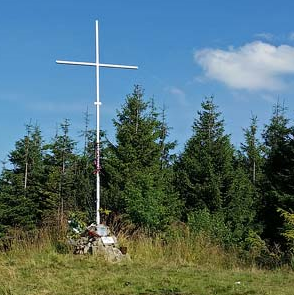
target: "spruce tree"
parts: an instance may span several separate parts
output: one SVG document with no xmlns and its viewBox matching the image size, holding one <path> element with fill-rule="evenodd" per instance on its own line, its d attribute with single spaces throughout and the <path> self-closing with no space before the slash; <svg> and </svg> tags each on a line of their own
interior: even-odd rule
<svg viewBox="0 0 294 295">
<path fill-rule="evenodd" d="M 237 160 L 239 167 L 243 169 L 247 176 L 248 180 L 251 180 L 251 185 L 247 182 L 247 189 L 243 188 L 245 192 L 248 192 L 247 196 L 247 200 L 243 200 L 245 205 L 247 201 L 247 208 L 251 210 L 251 214 L 252 220 L 247 222 L 246 226 L 254 227 L 254 231 L 261 233 L 263 225 L 260 221 L 262 212 L 262 201 L 264 177 L 263 169 L 264 161 L 264 152 L 265 148 L 259 140 L 257 133 L 258 129 L 257 120 L 257 116 L 252 116 L 250 126 L 242 130 L 244 130 L 245 143 L 241 143 L 241 151 L 240 156 Z M 251 206 L 248 205 L 251 201 Z M 250 213 L 247 217 L 250 218 Z"/>
<path fill-rule="evenodd" d="M 84 139 L 84 146 L 83 153 L 77 157 L 77 164 L 75 176 L 75 185 L 76 189 L 75 200 L 75 211 L 86 212 L 86 216 L 88 221 L 92 222 L 95 220 L 96 212 L 95 207 L 96 209 L 96 190 L 96 176 L 97 170 L 96 159 L 97 155 L 96 136 L 96 131 L 89 128 L 89 115 L 88 110 L 85 114 L 85 129 L 81 133 L 81 135 Z"/>
<path fill-rule="evenodd" d="M 153 103 L 143 101 L 143 90 L 137 85 L 132 94 L 127 96 L 126 101 L 121 110 L 117 112 L 117 119 L 113 121 L 116 129 L 116 145 L 109 143 L 107 148 L 104 153 L 105 158 L 102 163 L 102 174 L 105 191 L 107 195 L 105 206 L 113 211 L 124 214 L 134 224 L 149 228 L 156 229 L 162 228 L 172 220 L 175 216 L 175 212 L 178 208 L 177 196 L 170 186 L 169 179 L 165 177 L 166 165 L 162 163 L 167 156 L 169 144 L 166 140 L 167 133 L 163 134 L 162 123 L 158 118 L 159 114 L 156 111 Z"/>
<path fill-rule="evenodd" d="M 258 184 L 262 178 L 263 152 L 263 146 L 259 141 L 257 137 L 257 132 L 258 128 L 257 123 L 257 117 L 252 115 L 251 119 L 251 123 L 249 127 L 244 130 L 245 143 L 241 143 L 242 159 L 244 163 L 245 168 L 250 178 L 254 184 Z"/>
<path fill-rule="evenodd" d="M 11 169 L 3 169 L 0 181 L 0 218 L 2 226 L 19 226 L 25 228 L 32 228 L 41 222 L 43 213 L 46 208 L 46 194 L 44 186 L 45 181 L 45 177 L 43 161 L 43 141 L 39 127 L 28 124 L 26 128 L 27 133 L 23 139 L 17 141 L 15 145 L 15 149 L 11 151 L 8 158 L 13 168 Z"/>
<path fill-rule="evenodd" d="M 283 223 L 283 219 L 277 211 L 280 208 L 287 210 L 294 210 L 294 176 L 293 172 L 294 168 L 294 156 L 293 127 L 289 127 L 289 120 L 286 116 L 285 111 L 285 107 L 279 103 L 277 103 L 274 108 L 273 114 L 270 121 L 269 125 L 266 125 L 263 135 L 266 149 L 265 162 L 264 167 L 265 179 L 263 185 L 264 190 L 263 203 L 263 214 L 262 218 L 265 225 L 264 236 L 274 242 L 278 242 L 282 240 L 280 233 Z"/>
<path fill-rule="evenodd" d="M 67 119 L 60 125 L 61 133 L 59 136 L 58 131 L 51 143 L 46 146 L 48 151 L 45 160 L 47 179 L 46 186 L 48 197 L 48 203 L 50 214 L 53 212 L 57 213 L 59 221 L 65 217 L 65 211 L 72 210 L 75 206 L 75 196 L 76 194 L 75 177 L 77 166 L 77 156 L 74 152 L 77 143 L 69 136 L 70 121 Z"/>
<path fill-rule="evenodd" d="M 232 239 L 231 241 L 236 243 L 244 241 L 248 235 L 250 230 L 255 229 L 256 231 L 257 227 L 255 222 L 256 214 L 256 205 L 259 204 L 256 199 L 257 194 L 255 188 L 246 171 L 242 166 L 235 167 L 232 182 L 229 189 L 227 193 L 227 200 L 226 204 L 223 208 L 223 212 L 225 217 L 226 224 L 230 230 Z"/>
<path fill-rule="evenodd" d="M 220 117 L 221 113 L 217 111 L 217 107 L 214 103 L 212 97 L 208 97 L 201 103 L 202 110 L 198 112 L 198 118 L 196 118 L 193 127 L 193 132 L 192 137 L 187 141 L 184 151 L 180 156 L 176 166 L 177 176 L 177 187 L 180 193 L 181 198 L 184 200 L 187 212 L 206 208 L 212 212 L 218 211 L 222 208 L 226 201 L 226 195 L 230 185 L 232 176 L 233 153 L 233 149 L 230 143 L 229 136 L 224 133 L 224 122 Z"/>
</svg>

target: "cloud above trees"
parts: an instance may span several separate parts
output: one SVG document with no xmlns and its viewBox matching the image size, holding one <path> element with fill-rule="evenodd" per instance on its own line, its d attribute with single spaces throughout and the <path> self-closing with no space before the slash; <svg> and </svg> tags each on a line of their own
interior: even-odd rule
<svg viewBox="0 0 294 295">
<path fill-rule="evenodd" d="M 249 43 L 237 48 L 231 47 L 227 50 L 208 48 L 194 51 L 194 61 L 202 67 L 205 78 L 216 80 L 223 83 L 230 88 L 247 90 L 251 91 L 262 90 L 273 91 L 282 90 L 287 87 L 286 77 L 294 74 L 294 47 L 287 45 L 276 46 L 261 41 L 257 41 Z"/>
</svg>

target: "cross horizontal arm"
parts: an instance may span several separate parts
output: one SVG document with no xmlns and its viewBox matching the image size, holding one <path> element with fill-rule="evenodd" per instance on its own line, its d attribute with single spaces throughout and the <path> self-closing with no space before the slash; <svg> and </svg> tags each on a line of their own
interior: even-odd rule
<svg viewBox="0 0 294 295">
<path fill-rule="evenodd" d="M 102 67 L 115 68 L 130 69 L 138 69 L 138 67 L 136 66 L 131 66 L 121 65 L 109 64 L 105 64 L 99 63 L 99 66 Z"/>
<path fill-rule="evenodd" d="M 57 60 L 56 63 L 60 64 L 76 66 L 96 66 L 98 65 L 94 62 L 75 61 L 62 60 Z M 136 66 L 128 66 L 122 65 L 104 64 L 100 64 L 99 62 L 99 67 L 107 68 L 111 68 L 124 69 L 136 70 L 139 68 Z"/>
<path fill-rule="evenodd" d="M 68 61 L 56 60 L 56 63 L 59 64 L 74 65 L 89 66 L 97 66 L 97 64 L 96 63 L 88 62 L 80 62 Z"/>
</svg>

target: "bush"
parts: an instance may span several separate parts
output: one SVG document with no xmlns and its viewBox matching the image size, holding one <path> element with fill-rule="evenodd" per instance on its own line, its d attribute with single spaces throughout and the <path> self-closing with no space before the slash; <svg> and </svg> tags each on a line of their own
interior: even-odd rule
<svg viewBox="0 0 294 295">
<path fill-rule="evenodd" d="M 61 241 L 54 241 L 53 243 L 54 249 L 57 253 L 62 254 L 68 254 L 70 252 L 70 248 L 69 244 L 65 243 L 67 242 Z"/>
<path fill-rule="evenodd" d="M 220 213 L 211 213 L 206 209 L 202 209 L 189 214 L 188 215 L 188 225 L 192 231 L 199 235 L 204 233 L 208 235 L 211 239 L 226 245 L 232 244 L 232 234 L 230 230 L 225 223 L 223 215 Z"/>
</svg>

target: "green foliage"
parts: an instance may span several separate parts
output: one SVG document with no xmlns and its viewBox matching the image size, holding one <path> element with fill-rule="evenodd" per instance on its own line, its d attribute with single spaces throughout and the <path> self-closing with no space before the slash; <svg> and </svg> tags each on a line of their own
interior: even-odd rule
<svg viewBox="0 0 294 295">
<path fill-rule="evenodd" d="M 244 241 L 243 246 L 243 247 L 245 251 L 243 251 L 243 257 L 247 260 L 253 265 L 258 264 L 261 266 L 269 266 L 269 261 L 272 256 L 265 242 L 256 231 L 250 229 L 247 236 Z"/>
<path fill-rule="evenodd" d="M 254 184 L 258 184 L 262 178 L 262 166 L 264 161 L 262 157 L 264 149 L 262 145 L 259 141 L 257 135 L 258 126 L 257 125 L 257 117 L 252 115 L 250 127 L 245 129 L 244 130 L 245 143 L 241 143 L 242 159 L 247 172 L 251 180 Z"/>
<path fill-rule="evenodd" d="M 0 221 L 2 228 L 13 227 L 22 227 L 28 229 L 32 228 L 41 220 L 42 214 L 42 209 L 44 208 L 45 200 L 44 188 L 43 184 L 45 175 L 44 176 L 43 151 L 43 143 L 39 126 L 26 125 L 27 135 L 22 139 L 16 142 L 15 149 L 9 155 L 9 159 L 14 168 L 10 169 L 4 169 L 2 172 L 0 182 Z"/>
<path fill-rule="evenodd" d="M 227 191 L 229 187 L 232 175 L 233 153 L 233 149 L 229 140 L 229 136 L 224 134 L 224 121 L 219 118 L 221 113 L 217 112 L 217 107 L 213 102 L 213 98 L 206 98 L 202 104 L 202 111 L 198 111 L 198 117 L 195 121 L 193 127 L 193 135 L 188 141 L 183 152 L 180 156 L 179 160 L 176 166 L 177 180 L 177 187 L 188 211 L 191 210 L 208 208 L 208 210 L 214 212 L 221 209 L 225 200 Z"/>
<path fill-rule="evenodd" d="M 223 214 L 219 212 L 215 213 L 211 213 L 206 209 L 202 209 L 188 214 L 188 225 L 192 230 L 194 232 L 198 234 L 208 234 L 210 238 L 211 238 L 220 243 L 228 244 L 232 244 L 232 235 L 229 227 L 225 224 L 225 220 Z"/>
<path fill-rule="evenodd" d="M 232 232 L 233 239 L 237 242 L 243 241 L 247 235 L 248 231 L 254 227 L 254 220 L 256 213 L 256 200 L 255 202 L 256 193 L 253 185 L 245 172 L 242 167 L 237 167 L 230 187 L 227 194 L 227 202 L 224 210 L 226 218 L 227 224 Z"/>
<path fill-rule="evenodd" d="M 58 254 L 55 249 L 46 245 L 42 247 L 32 245 L 28 248 L 21 249 L 7 253 L 0 253 L 0 294 L 7 295 L 52 294 L 57 295 L 69 294 L 76 295 L 111 294 L 115 295 L 130 294 L 170 294 L 191 294 L 204 295 L 208 294 L 229 295 L 293 295 L 293 273 L 287 269 L 282 269 L 274 271 L 267 271 L 236 263 L 234 253 L 226 253 L 210 243 L 205 243 L 202 239 L 184 238 L 180 240 L 171 240 L 168 244 L 164 244 L 159 240 L 148 237 L 141 236 L 137 239 L 129 239 L 127 245 L 133 261 L 117 264 L 108 263 L 100 256 L 91 256 L 83 257 L 71 254 Z"/>
<path fill-rule="evenodd" d="M 262 218 L 265 224 L 264 236 L 272 241 L 283 243 L 279 230 L 283 225 L 283 219 L 277 211 L 278 207 L 286 210 L 290 209 L 294 209 L 294 160 L 294 150 L 293 127 L 289 127 L 289 120 L 286 116 L 285 111 L 285 107 L 278 103 L 274 109 L 270 124 L 266 126 L 263 135 L 266 148 L 266 160 L 264 166 L 265 179 L 262 185 L 264 193 L 262 203 Z"/>
<path fill-rule="evenodd" d="M 284 220 L 284 228 L 282 234 L 286 239 L 288 244 L 288 246 L 291 252 L 294 254 L 294 214 L 280 208 L 277 210 L 283 218 Z"/>
<path fill-rule="evenodd" d="M 46 155 L 45 164 L 46 162 L 46 172 L 48 176 L 46 185 L 49 195 L 48 201 L 50 204 L 50 209 L 58 211 L 61 219 L 66 211 L 71 210 L 75 207 L 75 195 L 76 191 L 75 180 L 75 170 L 77 161 L 77 157 L 74 153 L 74 149 L 77 144 L 69 137 L 69 128 L 70 124 L 68 118 L 60 125 L 61 133 L 59 136 L 58 130 L 53 140 L 46 148 L 50 151 Z"/>
<path fill-rule="evenodd" d="M 203 228 L 207 227 L 207 231 L 213 236 L 226 243 L 239 243 L 243 241 L 247 235 L 248 231 L 255 226 L 256 207 L 259 198 L 250 173 L 246 174 L 246 166 L 238 159 L 234 158 L 234 150 L 230 143 L 229 136 L 224 134 L 224 122 L 220 117 L 221 113 L 217 111 L 217 107 L 213 102 L 213 98 L 206 98 L 202 105 L 202 111 L 198 111 L 198 116 L 193 126 L 193 134 L 186 144 L 185 149 L 176 165 L 177 184 L 180 194 L 184 201 L 188 216 L 188 222 L 194 224 L 194 228 L 202 227 L 197 222 L 203 223 Z M 249 159 L 249 164 L 260 159 L 259 148 L 256 142 L 256 121 L 253 119 L 252 130 L 247 132 L 247 145 L 243 147 L 244 152 Z M 213 229 L 213 223 L 217 223 L 221 229 L 219 234 L 217 228 Z M 197 217 L 194 217 L 199 215 L 200 220 L 196 221 Z M 260 176 L 260 166 L 258 172 Z"/>
<path fill-rule="evenodd" d="M 261 254 L 267 250 L 266 242 L 259 236 L 257 232 L 251 229 L 250 229 L 248 233 L 248 235 L 245 240 L 245 244 L 248 250 L 253 253 L 253 256 L 256 257 L 261 256 Z"/>
<path fill-rule="evenodd" d="M 257 118 L 252 116 L 249 127 L 244 130 L 244 141 L 241 145 L 240 151 L 236 151 L 230 143 L 230 136 L 225 133 L 224 121 L 212 97 L 205 98 L 194 122 L 192 135 L 178 158 L 172 152 L 177 142 L 169 141 L 170 129 L 166 121 L 165 109 L 159 112 L 156 108 L 153 99 L 146 101 L 142 89 L 136 85 L 132 94 L 128 96 L 113 122 L 116 132 L 114 144 L 109 141 L 105 132 L 101 131 L 100 146 L 97 147 L 96 133 L 89 128 L 89 113 L 85 114 L 85 129 L 81 132 L 84 142 L 83 148 L 78 152 L 77 144 L 70 135 L 70 123 L 67 119 L 59 126 L 55 136 L 50 142 L 45 144 L 39 127 L 27 123 L 25 135 L 15 143 L 15 147 L 8 155 L 9 163 L 8 168 L 3 167 L 0 177 L 0 236 L 3 236 L 13 228 L 20 228 L 30 231 L 47 223 L 54 228 L 63 228 L 70 211 L 82 213 L 84 222 L 91 222 L 95 221 L 97 156 L 101 159 L 100 175 L 101 183 L 101 207 L 106 209 L 101 213 L 103 222 L 113 220 L 117 216 L 127 224 L 132 223 L 132 228 L 143 228 L 154 234 L 167 230 L 168 226 L 180 218 L 196 232 L 225 244 L 233 244 L 241 246 L 263 264 L 278 265 L 284 256 L 281 251 L 292 250 L 294 238 L 292 214 L 294 207 L 294 127 L 286 116 L 285 107 L 279 103 L 275 107 L 270 121 L 264 128 L 262 135 L 263 142 L 259 141 Z"/>
<path fill-rule="evenodd" d="M 154 178 L 150 175 L 144 175 L 140 173 L 137 174 L 136 182 L 127 182 L 124 193 L 126 197 L 126 213 L 130 220 L 137 225 L 141 226 L 146 227 L 151 230 L 157 230 L 162 229 L 168 224 L 174 220 L 175 216 L 172 210 L 176 210 L 175 206 L 178 203 L 172 204 L 168 203 L 171 201 L 165 191 L 163 187 L 159 187 Z"/>
<path fill-rule="evenodd" d="M 167 134 L 167 128 L 165 123 L 159 120 L 159 115 L 156 111 L 153 101 L 147 103 L 143 99 L 143 92 L 141 88 L 136 86 L 132 95 L 127 96 L 126 101 L 121 110 L 117 114 L 117 120 L 114 120 L 114 125 L 116 129 L 116 145 L 109 143 L 107 148 L 104 151 L 104 156 L 102 159 L 102 180 L 104 188 L 104 202 L 103 206 L 107 206 L 111 211 L 122 213 L 134 224 L 152 229 L 159 229 L 165 227 L 167 223 L 174 219 L 179 205 L 176 194 L 171 186 L 172 172 L 169 166 L 169 150 L 174 144 L 166 142 Z"/>
<path fill-rule="evenodd" d="M 247 261 L 253 265 L 257 265 L 260 267 L 271 269 L 275 269 L 280 268 L 284 261 L 285 256 L 281 250 L 278 245 L 271 246 L 267 244 L 265 240 L 263 240 L 257 232 L 253 230 L 249 230 L 248 235 L 244 242 L 244 249 L 246 249 L 246 252 L 243 251 L 243 256 Z"/>
<path fill-rule="evenodd" d="M 68 216 L 68 236 L 72 238 L 76 238 L 80 236 L 81 233 L 85 230 L 87 225 L 86 221 L 86 214 L 83 212 L 70 212 Z"/>
<path fill-rule="evenodd" d="M 62 254 L 66 254 L 70 253 L 70 249 L 71 250 L 68 244 L 69 243 L 67 243 L 63 241 L 57 240 L 58 241 L 54 241 L 53 244 L 54 249 L 56 252 L 57 253 Z"/>
</svg>

